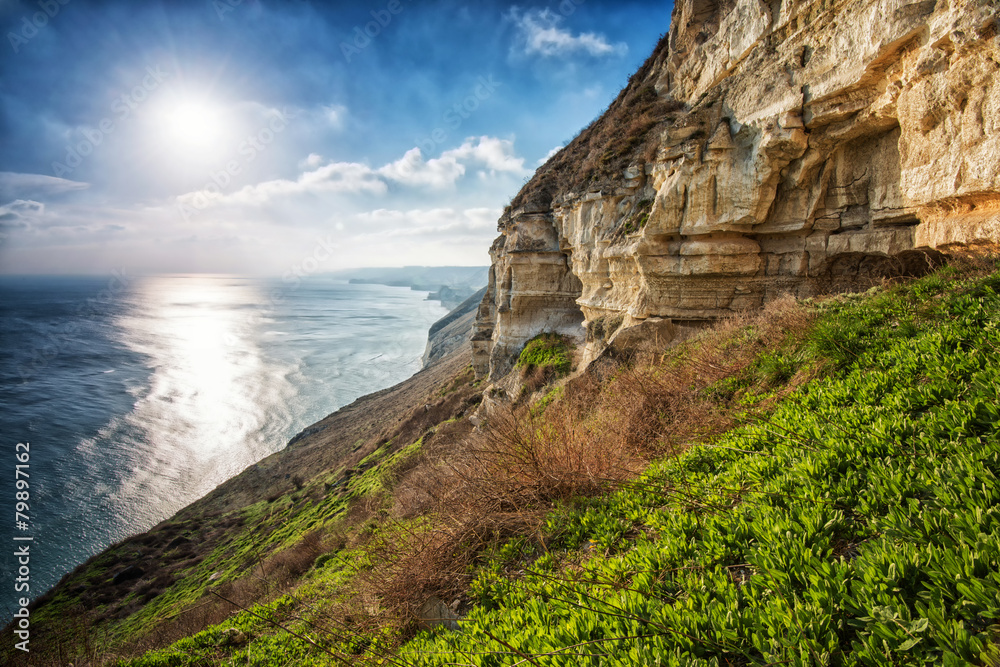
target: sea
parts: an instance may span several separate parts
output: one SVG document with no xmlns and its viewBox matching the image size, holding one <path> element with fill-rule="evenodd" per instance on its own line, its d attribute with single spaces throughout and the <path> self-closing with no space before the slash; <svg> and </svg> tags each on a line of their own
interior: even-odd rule
<svg viewBox="0 0 1000 667">
<path fill-rule="evenodd" d="M 0 552 L 0 615 L 9 620 L 20 596 L 38 597 L 79 564 L 111 544 L 148 529 L 259 460 L 283 448 L 297 432 L 359 397 L 403 380 L 420 369 L 429 326 L 448 312 L 438 301 L 427 301 L 428 293 L 401 287 L 351 284 L 314 275 L 300 283 L 227 275 L 170 275 L 139 277 L 116 274 L 102 277 L 0 276 Z M 19 565 L 13 555 L 15 546 L 30 545 L 28 592 L 15 592 Z"/>
</svg>

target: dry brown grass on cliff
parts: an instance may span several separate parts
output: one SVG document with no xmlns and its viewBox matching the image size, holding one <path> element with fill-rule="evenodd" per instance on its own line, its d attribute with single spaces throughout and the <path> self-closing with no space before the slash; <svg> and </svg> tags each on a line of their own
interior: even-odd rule
<svg viewBox="0 0 1000 667">
<path fill-rule="evenodd" d="M 658 362 L 646 365 L 620 365 L 609 380 L 602 383 L 588 373 L 568 384 L 563 398 L 542 410 L 528 404 L 493 412 L 485 428 L 468 442 L 464 455 L 451 464 L 471 495 L 493 507 L 511 511 L 568 498 L 595 494 L 637 475 L 652 457 L 679 453 L 691 441 L 712 436 L 732 427 L 734 416 L 733 395 L 709 390 L 719 382 L 743 374 L 757 361 L 758 353 L 804 335 L 814 317 L 789 297 L 774 301 L 758 315 L 737 317 L 723 322 L 687 344 L 665 353 Z"/>
<path fill-rule="evenodd" d="M 623 169 L 636 162 L 647 162 L 653 159 L 659 141 L 650 139 L 653 129 L 672 121 L 675 113 L 685 108 L 683 104 L 669 98 L 661 98 L 655 90 L 655 74 L 658 65 L 668 52 L 668 38 L 664 34 L 642 67 L 637 71 L 607 109 L 564 148 L 538 170 L 534 176 L 511 201 L 511 208 L 516 209 L 525 205 L 547 206 L 555 194 L 582 190 L 608 183 L 621 181 Z"/>
</svg>

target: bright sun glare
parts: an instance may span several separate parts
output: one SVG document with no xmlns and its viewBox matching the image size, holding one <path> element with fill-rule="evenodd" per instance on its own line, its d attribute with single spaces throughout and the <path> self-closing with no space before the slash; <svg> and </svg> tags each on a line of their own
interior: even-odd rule
<svg viewBox="0 0 1000 667">
<path fill-rule="evenodd" d="M 209 154 L 220 149 L 225 137 L 226 129 L 221 109 L 209 101 L 197 99 L 188 99 L 179 101 L 163 110 L 161 121 L 164 125 L 165 135 L 168 145 L 171 149 L 202 154 Z"/>
</svg>

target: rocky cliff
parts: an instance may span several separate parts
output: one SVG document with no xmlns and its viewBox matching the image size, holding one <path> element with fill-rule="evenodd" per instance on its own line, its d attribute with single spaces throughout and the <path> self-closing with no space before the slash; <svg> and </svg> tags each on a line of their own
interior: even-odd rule
<svg viewBox="0 0 1000 667">
<path fill-rule="evenodd" d="M 428 333 L 428 339 L 422 361 L 422 367 L 425 368 L 467 345 L 472 333 L 475 323 L 478 307 L 485 294 L 487 288 L 483 287 L 456 306 L 445 316 L 431 326 Z"/>
<path fill-rule="evenodd" d="M 543 331 L 560 331 L 582 344 L 584 364 L 611 344 L 640 332 L 668 340 L 738 310 L 756 308 L 784 293 L 802 296 L 863 285 L 885 274 L 916 272 L 934 260 L 936 248 L 1000 240 L 1000 42 L 996 0 L 676 0 L 669 33 L 605 113 L 538 171 L 501 216 L 487 292 L 479 308 L 473 344 L 476 373 L 496 378 L 506 373 L 526 340 Z"/>
</svg>

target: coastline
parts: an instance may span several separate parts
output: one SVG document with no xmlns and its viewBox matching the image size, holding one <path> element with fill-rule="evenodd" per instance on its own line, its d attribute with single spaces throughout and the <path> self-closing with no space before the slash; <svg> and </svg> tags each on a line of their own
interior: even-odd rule
<svg viewBox="0 0 1000 667">
<path fill-rule="evenodd" d="M 189 491 L 197 491 L 197 495 L 187 501 L 172 507 L 167 505 L 159 516 L 151 516 L 148 522 L 141 519 L 133 523 L 133 513 L 124 511 L 118 512 L 118 522 L 124 526 L 121 530 L 113 529 L 108 523 L 108 536 L 94 535 L 88 530 L 84 535 L 93 538 L 90 546 L 80 538 L 75 537 L 76 533 L 71 533 L 72 541 L 66 540 L 67 530 L 61 527 L 57 532 L 51 525 L 67 525 L 71 528 L 78 525 L 76 507 L 85 505 L 73 504 L 73 496 L 62 494 L 66 507 L 49 505 L 49 519 L 42 515 L 42 520 L 49 523 L 40 522 L 36 529 L 42 539 L 38 545 L 38 553 L 42 555 L 32 565 L 32 578 L 30 594 L 33 599 L 40 599 L 58 587 L 60 582 L 82 563 L 99 556 L 109 548 L 140 535 L 185 509 L 189 505 L 196 503 L 216 488 L 242 473 L 248 468 L 252 468 L 274 453 L 284 451 L 292 443 L 300 440 L 307 435 L 310 429 L 344 407 L 369 394 L 389 389 L 400 381 L 404 381 L 421 370 L 420 353 L 416 339 L 423 333 L 420 344 L 426 345 L 426 333 L 430 326 L 424 327 L 422 323 L 430 321 L 428 315 L 434 317 L 440 312 L 438 304 L 420 306 L 420 302 L 426 302 L 425 295 L 402 295 L 397 290 L 386 290 L 406 297 L 401 302 L 416 305 L 412 322 L 420 327 L 407 335 L 406 353 L 407 354 L 406 377 L 386 378 L 390 381 L 377 384 L 366 390 L 350 395 L 352 389 L 346 386 L 336 391 L 340 394 L 348 394 L 331 406 L 336 409 L 327 409 L 307 421 L 301 422 L 304 426 L 284 436 L 280 441 L 272 438 L 270 447 L 252 460 L 229 472 L 217 482 L 202 489 L 189 485 Z M 126 413 L 116 413 L 101 417 L 99 411 L 95 408 L 95 419 L 99 418 L 102 424 L 110 418 L 112 422 L 130 416 L 135 410 L 134 406 Z M 316 406 L 321 405 L 324 400 L 314 400 L 315 396 L 310 396 L 308 406 L 303 404 L 297 412 L 304 415 L 316 414 Z M 63 543 L 58 551 L 46 547 L 46 540 L 51 541 L 53 535 L 63 535 Z M 93 376 L 100 380 L 107 382 L 127 375 L 120 370 L 116 373 Z M 59 465 L 61 451 L 49 447 L 48 451 L 53 463 L 48 465 Z M 320 360 L 309 374 L 313 376 L 322 371 L 324 361 Z M 22 436 L 22 440 L 27 437 L 33 442 L 42 439 L 38 432 L 34 431 L 27 436 Z M 308 344 L 313 334 L 304 331 L 304 335 L 298 344 Z M 277 338 L 272 337 L 271 344 L 282 345 L 287 336 L 283 335 Z M 305 386 L 297 390 L 298 394 L 311 395 L 316 393 Z M 398 297 L 390 297 L 389 301 L 379 296 L 383 309 L 386 304 L 392 304 Z M 269 326 L 268 329 L 294 331 L 289 326 Z M 350 381 L 352 386 L 364 382 L 365 377 L 357 377 Z M 360 288 L 365 292 L 373 291 L 380 293 L 385 288 Z M 61 480 L 75 480 L 78 486 L 83 477 L 65 477 Z M 54 402 L 67 400 L 66 396 L 49 399 Z M 369 382 L 380 376 L 365 374 Z M 97 463 L 92 462 L 90 469 L 96 470 L 98 475 L 101 468 L 92 467 Z M 95 496 L 92 504 L 98 504 L 101 497 Z M 260 410 L 271 410 L 270 406 L 262 405 Z M 144 496 L 147 504 L 152 501 L 148 496 Z M 14 610 L 6 609 L 8 617 Z M 178 500 L 185 500 L 184 496 L 176 496 Z M 317 324 L 313 322 L 309 325 L 314 328 Z M 58 433 L 52 432 L 50 436 L 55 437 Z M 392 355 L 387 355 L 386 359 L 393 359 Z M 127 443 L 122 442 L 120 447 L 125 447 Z M 12 431 L 23 430 L 12 427 Z M 102 507 L 113 507 L 103 503 Z M 35 571 L 38 570 L 37 585 Z M 8 600 L 6 606 L 14 604 Z M 363 303 L 359 303 L 360 308 L 364 309 Z M 43 386 L 34 391 L 44 390 Z M 34 453 L 31 462 L 35 463 Z M 366 357 L 371 355 L 353 355 Z M 81 525 L 81 531 L 87 527 Z M 45 443 L 39 442 L 40 447 Z M 310 295 L 311 301 L 315 297 Z M 373 368 L 370 364 L 367 368 Z M 53 472 L 49 476 L 57 474 Z"/>
</svg>

